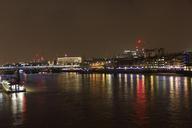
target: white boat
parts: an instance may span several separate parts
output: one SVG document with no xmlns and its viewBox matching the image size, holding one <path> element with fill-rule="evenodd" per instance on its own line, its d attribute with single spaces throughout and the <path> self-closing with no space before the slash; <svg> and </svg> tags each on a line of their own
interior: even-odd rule
<svg viewBox="0 0 192 128">
<path fill-rule="evenodd" d="M 11 84 L 9 81 L 5 80 L 4 79 L 1 83 L 3 90 L 8 93 L 24 92 L 26 92 L 26 87 L 25 89 L 24 85 L 15 83 L 16 84 Z"/>
</svg>

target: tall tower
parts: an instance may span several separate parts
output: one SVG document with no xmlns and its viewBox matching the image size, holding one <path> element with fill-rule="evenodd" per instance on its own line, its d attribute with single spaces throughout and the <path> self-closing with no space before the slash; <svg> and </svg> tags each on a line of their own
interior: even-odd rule
<svg viewBox="0 0 192 128">
<path fill-rule="evenodd" d="M 144 50 L 143 44 L 145 43 L 140 39 L 136 41 L 136 51 L 140 51 Z"/>
<path fill-rule="evenodd" d="M 139 38 L 136 42 L 136 50 L 138 57 L 143 57 L 144 55 L 144 41 L 143 41 L 140 39 Z"/>
</svg>

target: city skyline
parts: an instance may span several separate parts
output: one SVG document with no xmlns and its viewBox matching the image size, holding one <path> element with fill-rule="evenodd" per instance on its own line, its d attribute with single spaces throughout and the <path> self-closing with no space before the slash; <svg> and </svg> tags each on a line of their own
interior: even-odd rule
<svg viewBox="0 0 192 128">
<path fill-rule="evenodd" d="M 192 26 L 191 24 L 192 20 L 192 4 L 191 0 L 179 0 L 171 1 L 161 0 L 156 1 L 148 0 L 144 2 L 137 0 L 117 0 L 119 1 L 111 0 L 97 0 L 90 1 L 86 0 L 74 1 L 76 0 L 65 1 L 61 0 L 51 1 L 40 0 L 36 1 L 26 1 L 22 0 L 18 2 L 14 1 L 10 2 L 1 2 L 0 7 L 1 9 L 0 14 L 1 18 L 0 25 L 0 36 L 1 34 L 0 43 L 1 44 L 0 51 L 0 63 L 23 61 L 31 60 L 34 55 L 39 54 L 44 56 L 49 59 L 64 55 L 66 53 L 72 56 L 84 56 L 88 57 L 101 56 L 111 56 L 120 52 L 126 49 L 134 49 L 136 40 L 141 39 L 144 41 L 147 48 L 153 48 L 162 47 L 169 51 L 173 51 L 184 50 L 192 47 L 191 44 L 192 40 L 190 35 Z"/>
<path fill-rule="evenodd" d="M 0 116 L 0 128 L 77 128 L 81 127 L 86 128 L 122 128 L 126 127 L 137 128 L 146 128 L 150 127 L 169 128 L 169 127 L 184 128 L 192 127 L 192 29 L 192 0 L 0 0 Z"/>
</svg>

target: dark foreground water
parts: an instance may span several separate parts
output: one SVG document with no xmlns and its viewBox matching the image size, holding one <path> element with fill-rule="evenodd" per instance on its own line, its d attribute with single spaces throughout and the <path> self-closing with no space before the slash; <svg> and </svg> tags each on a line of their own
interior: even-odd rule
<svg viewBox="0 0 192 128">
<path fill-rule="evenodd" d="M 7 94 L 1 91 L 0 94 L 0 128 L 24 127 L 25 128 L 69 128 L 73 127 L 78 128 L 82 127 L 87 128 L 106 128 L 110 127 L 114 128 L 131 127 L 157 127 L 161 128 L 174 127 L 192 127 L 192 78 L 179 76 L 153 75 L 119 74 L 120 75 L 102 74 L 94 74 L 84 75 L 73 73 L 68 73 L 64 74 L 48 74 L 42 75 L 38 74 L 34 75 L 26 75 L 24 78 L 26 82 L 28 93 L 11 94 Z"/>
</svg>

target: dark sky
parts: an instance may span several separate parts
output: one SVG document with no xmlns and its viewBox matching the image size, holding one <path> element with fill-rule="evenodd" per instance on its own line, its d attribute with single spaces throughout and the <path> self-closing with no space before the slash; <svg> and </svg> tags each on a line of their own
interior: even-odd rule
<svg viewBox="0 0 192 128">
<path fill-rule="evenodd" d="M 47 58 L 53 58 L 57 56 L 62 56 L 66 53 L 73 56 L 87 56 L 89 57 L 102 55 L 107 56 L 117 53 L 124 49 L 134 49 L 135 41 L 139 38 L 143 39 L 146 43 L 145 46 L 149 48 L 158 47 L 163 47 L 169 50 L 174 51 L 192 48 L 192 0 L 0 0 L 0 63 L 19 61 L 31 60 L 35 54 L 39 54 L 43 55 Z"/>
</svg>

